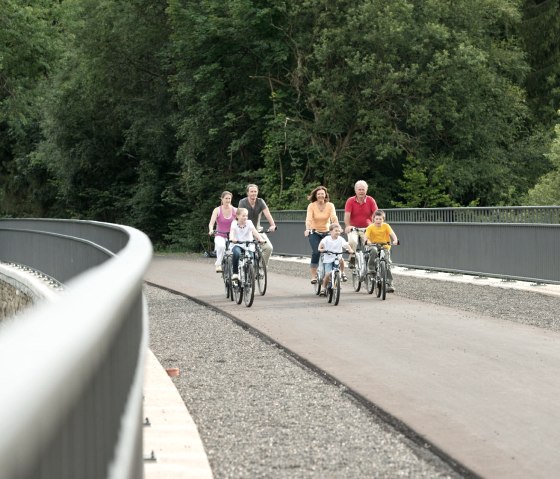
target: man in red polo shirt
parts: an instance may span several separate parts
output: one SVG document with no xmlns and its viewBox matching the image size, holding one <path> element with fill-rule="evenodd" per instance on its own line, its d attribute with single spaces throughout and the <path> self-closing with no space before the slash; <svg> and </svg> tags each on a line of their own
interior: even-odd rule
<svg viewBox="0 0 560 479">
<path fill-rule="evenodd" d="M 353 227 L 366 229 L 368 225 L 372 223 L 374 214 L 378 208 L 375 199 L 367 194 L 368 185 L 363 179 L 356 182 L 354 187 L 356 195 L 351 197 L 346 201 L 344 218 L 345 230 L 348 238 L 348 242 L 352 250 L 355 251 L 358 240 L 358 232 L 351 231 Z M 354 254 L 350 258 L 350 268 L 353 268 L 355 259 Z M 360 231 L 359 233 L 365 243 L 364 232 Z"/>
</svg>

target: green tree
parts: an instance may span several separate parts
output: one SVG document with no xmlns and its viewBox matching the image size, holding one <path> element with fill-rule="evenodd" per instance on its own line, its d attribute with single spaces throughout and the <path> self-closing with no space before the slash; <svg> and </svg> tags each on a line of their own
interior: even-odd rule
<svg viewBox="0 0 560 479">
<path fill-rule="evenodd" d="M 0 95 L 0 206 L 2 214 L 16 216 L 35 215 L 42 216 L 53 202 L 57 191 L 46 168 L 34 159 L 33 152 L 42 138 L 40 126 L 42 106 L 47 92 L 48 82 L 61 51 L 60 35 L 57 26 L 57 3 L 45 0 L 27 1 L 0 0 Z"/>
<path fill-rule="evenodd" d="M 453 201 L 450 194 L 445 190 L 450 187 L 450 182 L 444 172 L 444 165 L 440 164 L 434 169 L 430 171 L 425 167 L 421 166 L 416 158 L 408 157 L 403 173 L 403 179 L 398 181 L 402 188 L 401 193 L 402 201 L 397 201 L 393 202 L 393 206 L 404 208 L 413 208 L 456 207 L 460 205 Z"/>
<path fill-rule="evenodd" d="M 525 0 L 523 7 L 523 20 L 520 31 L 523 43 L 531 69 L 527 77 L 526 85 L 528 97 L 535 112 L 535 119 L 548 127 L 556 123 L 556 113 L 560 106 L 560 3 L 555 0 Z"/>
<path fill-rule="evenodd" d="M 530 189 L 523 199 L 523 205 L 560 205 L 560 124 L 555 125 L 555 137 L 551 143 L 550 150 L 545 156 L 549 159 L 553 167 L 553 169 L 541 177 L 534 187 Z"/>
<path fill-rule="evenodd" d="M 65 60 L 53 84 L 53 91 L 43 125 L 46 139 L 37 154 L 54 174 L 59 184 L 59 198 L 67 216 L 130 224 L 147 232 L 155 242 L 163 238 L 170 218 L 176 211 L 164 201 L 166 189 L 173 172 L 176 146 L 171 120 L 174 109 L 168 93 L 167 51 L 169 34 L 165 1 L 132 0 L 127 2 L 104 0 L 78 0 L 64 3 L 63 26 L 68 39 Z"/>
<path fill-rule="evenodd" d="M 305 2 L 291 2 L 277 27 L 284 35 L 283 40 L 290 52 L 285 65 L 270 82 L 273 113 L 265 134 L 266 180 L 282 185 L 294 177 L 302 185 L 318 181 L 327 185 L 340 202 L 349 191 L 355 178 L 366 178 L 383 205 L 399 196 L 398 181 L 407 157 L 414 156 L 424 168 L 431 169 L 444 162 L 442 170 L 453 201 L 464 205 L 478 200 L 483 204 L 498 204 L 509 201 L 519 189 L 519 178 L 515 176 L 511 156 L 516 144 L 525 137 L 529 118 L 521 85 L 528 68 L 512 33 L 520 18 L 517 1 L 470 0 L 457 5 L 442 1 L 391 1 L 331 2 L 317 0 Z"/>
</svg>

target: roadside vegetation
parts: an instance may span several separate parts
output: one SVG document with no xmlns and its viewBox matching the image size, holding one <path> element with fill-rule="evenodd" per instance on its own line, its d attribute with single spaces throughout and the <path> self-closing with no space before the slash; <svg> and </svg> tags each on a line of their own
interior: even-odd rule
<svg viewBox="0 0 560 479">
<path fill-rule="evenodd" d="M 199 250 L 209 216 L 223 189 L 233 191 L 236 204 L 249 182 L 258 184 L 271 209 L 304 209 L 307 204 L 306 194 L 319 183 L 328 187 L 335 205 L 340 208 L 357 179 L 365 179 L 380 207 L 422 207 L 560 204 L 560 60 L 558 50 L 559 2 L 528 0 L 391 0 L 203 0 L 195 2 L 184 0 L 0 0 L 0 206 L 2 216 L 82 218 L 128 224 L 146 232 L 157 246 Z"/>
</svg>

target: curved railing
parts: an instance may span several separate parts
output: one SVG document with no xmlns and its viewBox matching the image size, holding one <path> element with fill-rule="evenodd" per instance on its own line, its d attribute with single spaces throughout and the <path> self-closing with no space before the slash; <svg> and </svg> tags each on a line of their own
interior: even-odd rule
<svg viewBox="0 0 560 479">
<path fill-rule="evenodd" d="M 142 278 L 152 256 L 152 245 L 144 234 L 132 228 L 95 222 L 64 220 L 0 220 L 0 260 L 24 264 L 65 283 L 64 291 L 56 302 L 40 304 L 0 329 L 0 425 L 0 478 L 138 478 L 143 476 L 142 425 L 142 391 L 144 356 L 147 349 L 147 312 L 142 296 Z"/>
</svg>

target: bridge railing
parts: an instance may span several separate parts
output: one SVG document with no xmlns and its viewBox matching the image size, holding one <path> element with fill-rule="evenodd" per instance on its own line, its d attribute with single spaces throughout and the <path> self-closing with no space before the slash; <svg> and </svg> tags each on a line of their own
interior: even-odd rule
<svg viewBox="0 0 560 479">
<path fill-rule="evenodd" d="M 0 331 L 0 422 L 0 477 L 13 478 L 143 478 L 142 424 L 142 389 L 145 352 L 147 348 L 147 312 L 142 296 L 142 278 L 151 258 L 151 243 L 144 234 L 132 228 L 101 223 L 64 220 L 2 220 L 0 224 L 0 260 L 25 264 L 65 283 L 65 290 L 55 302 L 40 304 L 16 320 L 5 323 Z"/>
<path fill-rule="evenodd" d="M 411 268 L 452 272 L 509 279 L 560 284 L 560 206 L 545 207 L 439 208 L 405 209 L 385 209 L 387 220 L 395 230 L 401 240 L 401 245 L 393 250 L 392 257 L 395 264 Z M 308 256 L 310 252 L 309 242 L 303 235 L 306 211 L 302 210 L 271 211 L 279 230 L 271 237 L 276 254 Z M 343 224 L 344 210 L 336 210 L 339 221 Z"/>
</svg>

